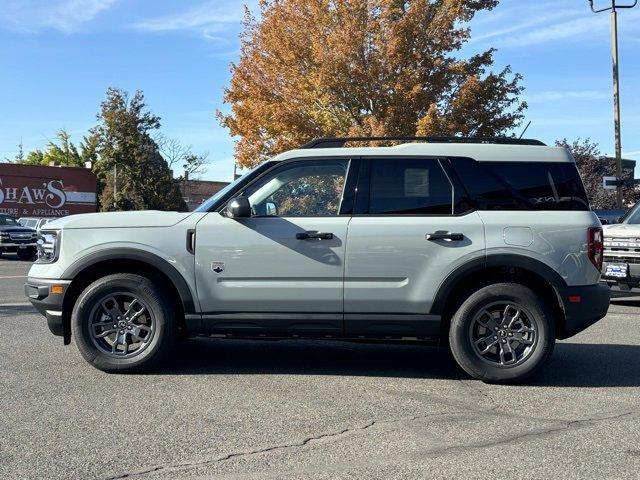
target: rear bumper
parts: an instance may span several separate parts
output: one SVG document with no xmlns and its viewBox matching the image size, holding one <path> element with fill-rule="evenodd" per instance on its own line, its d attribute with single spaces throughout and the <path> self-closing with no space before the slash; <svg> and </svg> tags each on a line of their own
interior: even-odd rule
<svg viewBox="0 0 640 480">
<path fill-rule="evenodd" d="M 565 319 L 564 324 L 560 326 L 557 335 L 559 339 L 563 339 L 568 338 L 584 330 L 607 315 L 610 299 L 610 290 L 609 286 L 601 284 L 594 285 L 562 288 L 558 291 L 565 313 Z"/>
<path fill-rule="evenodd" d="M 71 281 L 69 280 L 40 279 L 29 277 L 24 287 L 26 296 L 37 310 L 46 317 L 48 326 L 50 330 L 54 335 L 67 337 L 69 332 L 65 332 L 65 323 L 63 320 L 63 306 L 64 296 Z M 59 285 L 63 287 L 63 293 L 59 294 L 51 293 L 51 285 Z"/>
</svg>

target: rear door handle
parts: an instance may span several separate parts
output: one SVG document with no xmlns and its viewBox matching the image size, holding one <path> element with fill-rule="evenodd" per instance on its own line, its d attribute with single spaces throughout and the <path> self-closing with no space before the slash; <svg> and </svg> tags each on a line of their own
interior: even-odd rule
<svg viewBox="0 0 640 480">
<path fill-rule="evenodd" d="M 296 239 L 300 240 L 313 239 L 328 240 L 333 239 L 333 233 L 316 231 L 308 231 L 296 233 Z"/>
<path fill-rule="evenodd" d="M 426 234 L 426 239 L 430 241 L 443 240 L 461 241 L 464 239 L 464 235 L 461 233 L 454 233 L 446 231 L 437 231 L 432 233 Z"/>
</svg>

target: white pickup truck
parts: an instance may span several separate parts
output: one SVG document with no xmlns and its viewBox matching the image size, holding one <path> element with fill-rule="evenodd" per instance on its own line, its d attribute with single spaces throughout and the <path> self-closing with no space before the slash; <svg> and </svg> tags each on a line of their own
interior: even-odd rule
<svg viewBox="0 0 640 480">
<path fill-rule="evenodd" d="M 626 213 L 618 224 L 604 225 L 604 252 L 603 279 L 611 286 L 617 286 L 622 290 L 629 290 L 640 287 L 640 201 Z"/>
</svg>

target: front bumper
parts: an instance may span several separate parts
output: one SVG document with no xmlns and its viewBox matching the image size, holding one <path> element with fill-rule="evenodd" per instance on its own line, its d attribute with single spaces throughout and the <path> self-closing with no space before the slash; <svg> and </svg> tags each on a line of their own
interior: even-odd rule
<svg viewBox="0 0 640 480">
<path fill-rule="evenodd" d="M 0 251 L 5 250 L 14 250 L 28 248 L 35 248 L 37 247 L 37 243 L 33 242 L 34 243 L 12 242 L 1 242 L 0 245 Z"/>
<path fill-rule="evenodd" d="M 608 310 L 610 299 L 610 290 L 609 286 L 601 284 L 595 285 L 560 288 L 558 292 L 562 303 L 565 314 L 565 319 L 564 324 L 559 326 L 557 337 L 560 339 L 568 338 L 584 330 L 599 320 L 605 317 Z"/>
<path fill-rule="evenodd" d="M 70 332 L 67 332 L 69 322 L 65 322 L 63 316 L 63 304 L 65 295 L 72 280 L 42 279 L 29 277 L 24 287 L 26 296 L 37 310 L 46 317 L 48 326 L 51 332 L 55 335 L 65 337 L 65 343 L 70 336 Z M 62 286 L 62 293 L 52 293 L 52 286 Z"/>
</svg>

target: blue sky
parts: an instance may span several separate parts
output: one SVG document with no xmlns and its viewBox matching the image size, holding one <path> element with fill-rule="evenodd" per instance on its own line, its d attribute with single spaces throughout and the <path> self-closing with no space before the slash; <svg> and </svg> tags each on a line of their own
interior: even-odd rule
<svg viewBox="0 0 640 480">
<path fill-rule="evenodd" d="M 230 180 L 233 169 L 233 141 L 215 119 L 214 110 L 222 106 L 222 91 L 229 78 L 229 63 L 238 59 L 238 36 L 244 3 L 255 9 L 256 0 L 1 0 L 0 13 L 0 158 L 13 156 L 21 139 L 26 150 L 44 146 L 60 128 L 66 128 L 77 142 L 91 125 L 108 86 L 143 90 L 153 112 L 162 117 L 163 133 L 193 147 L 195 152 L 208 152 L 211 163 L 203 179 Z M 495 10 L 481 13 L 472 21 L 473 37 L 461 54 L 465 55 L 491 47 L 497 48 L 496 69 L 508 64 L 524 76 L 525 98 L 529 104 L 525 121 L 533 121 L 526 135 L 551 143 L 558 138 L 592 137 L 606 154 L 613 152 L 609 14 L 591 14 L 586 0 L 543 1 L 503 0 Z M 623 155 L 640 160 L 640 97 L 636 89 L 640 84 L 640 6 L 620 13 Z"/>
</svg>

